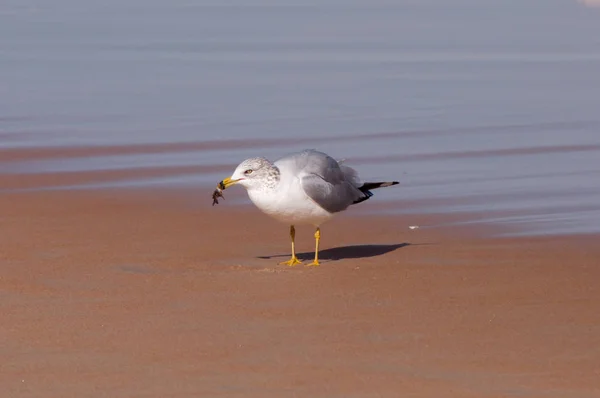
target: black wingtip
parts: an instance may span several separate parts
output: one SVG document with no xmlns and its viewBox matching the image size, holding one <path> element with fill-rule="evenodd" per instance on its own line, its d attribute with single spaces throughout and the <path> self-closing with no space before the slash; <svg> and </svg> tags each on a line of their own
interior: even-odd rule
<svg viewBox="0 0 600 398">
<path fill-rule="evenodd" d="M 385 187 L 387 187 L 399 184 L 398 180 L 389 182 L 368 182 L 364 184 L 358 189 L 366 195 L 353 202 L 353 204 L 357 204 L 366 200 L 373 196 L 373 193 L 369 190 Z"/>
<path fill-rule="evenodd" d="M 399 182 L 397 181 L 393 181 L 389 182 L 367 182 L 362 185 L 359 189 L 364 192 L 371 189 L 375 189 L 385 187 L 387 187 L 399 184 Z"/>
</svg>

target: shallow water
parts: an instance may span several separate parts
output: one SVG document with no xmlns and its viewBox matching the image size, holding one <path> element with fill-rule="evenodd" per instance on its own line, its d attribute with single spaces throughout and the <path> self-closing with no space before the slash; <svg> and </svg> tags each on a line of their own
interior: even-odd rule
<svg viewBox="0 0 600 398">
<path fill-rule="evenodd" d="M 313 146 L 358 167 L 365 179 L 400 179 L 403 187 L 379 193 L 376 200 L 401 202 L 395 212 L 482 212 L 482 220 L 511 224 L 528 233 L 600 232 L 600 10 L 568 0 L 482 2 L 473 0 L 385 1 L 362 2 L 322 1 L 303 2 L 249 1 L 216 2 L 113 0 L 92 4 L 70 0 L 49 2 L 8 0 L 0 4 L 0 173 L 59 173 L 163 167 L 173 168 L 173 174 L 98 182 L 90 180 L 76 186 L 213 184 L 243 158 L 259 154 L 274 158 L 294 150 Z M 68 146 L 110 146 L 93 154 L 74 151 L 69 155 L 10 157 L 7 151 Z M 221 167 L 182 172 L 181 166 L 216 166 Z M 174 149 L 162 143 L 191 143 Z"/>
</svg>

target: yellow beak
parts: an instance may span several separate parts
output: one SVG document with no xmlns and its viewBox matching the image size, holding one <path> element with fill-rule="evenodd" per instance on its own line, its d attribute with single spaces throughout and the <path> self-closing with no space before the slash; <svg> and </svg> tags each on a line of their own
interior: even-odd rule
<svg viewBox="0 0 600 398">
<path fill-rule="evenodd" d="M 218 183 L 218 189 L 219 187 L 222 191 L 223 190 L 235 184 L 239 181 L 239 179 L 233 180 L 229 177 L 228 177 Z"/>
</svg>

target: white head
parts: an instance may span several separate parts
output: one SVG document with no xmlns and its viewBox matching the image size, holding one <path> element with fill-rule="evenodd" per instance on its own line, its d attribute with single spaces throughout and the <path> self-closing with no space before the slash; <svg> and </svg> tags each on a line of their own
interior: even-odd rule
<svg viewBox="0 0 600 398">
<path fill-rule="evenodd" d="M 276 184 L 279 179 L 279 170 L 267 159 L 260 157 L 246 159 L 238 165 L 231 177 L 225 179 L 218 184 L 219 188 L 225 189 L 232 185 L 237 184 L 244 186 L 248 190 L 260 188 L 267 188 Z"/>
</svg>

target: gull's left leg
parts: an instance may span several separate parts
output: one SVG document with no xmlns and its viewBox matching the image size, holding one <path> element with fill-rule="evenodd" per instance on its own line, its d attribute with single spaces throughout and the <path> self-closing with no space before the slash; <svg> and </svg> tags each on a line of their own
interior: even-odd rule
<svg viewBox="0 0 600 398">
<path fill-rule="evenodd" d="M 320 239 L 320 228 L 317 227 L 316 231 L 314 235 L 316 241 L 315 252 L 315 257 L 313 262 L 307 265 L 312 266 L 319 266 L 320 264 L 318 260 L 319 243 Z"/>
<path fill-rule="evenodd" d="M 301 264 L 301 261 L 296 257 L 295 248 L 295 227 L 291 224 L 290 230 L 291 246 L 292 252 L 292 256 L 290 260 L 279 263 L 282 265 L 294 266 L 297 264 Z"/>
</svg>

